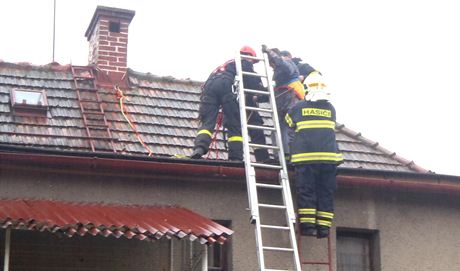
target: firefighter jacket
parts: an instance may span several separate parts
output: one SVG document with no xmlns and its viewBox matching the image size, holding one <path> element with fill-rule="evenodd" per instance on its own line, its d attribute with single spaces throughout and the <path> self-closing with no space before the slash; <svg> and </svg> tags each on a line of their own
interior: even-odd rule
<svg viewBox="0 0 460 271">
<path fill-rule="evenodd" d="M 223 78 L 229 80 L 233 82 L 237 73 L 236 68 L 235 60 L 230 60 L 215 69 L 210 75 L 204 85 L 204 88 L 209 81 Z M 264 88 L 260 77 L 253 76 L 243 75 L 243 79 L 244 87 L 250 89 L 258 90 L 262 90 L 266 88 Z M 247 72 L 255 73 L 253 63 L 245 59 L 243 59 L 241 63 L 242 65 L 242 71 Z"/>
<path fill-rule="evenodd" d="M 295 135 L 291 147 L 291 161 L 293 164 L 312 163 L 339 163 L 343 161 L 342 155 L 339 151 L 335 135 L 335 128 L 336 114 L 335 109 L 332 104 L 325 100 L 315 101 L 316 102 L 303 100 L 299 102 L 292 108 L 288 112 L 285 117 L 286 122 L 291 128 L 295 129 Z"/>
</svg>

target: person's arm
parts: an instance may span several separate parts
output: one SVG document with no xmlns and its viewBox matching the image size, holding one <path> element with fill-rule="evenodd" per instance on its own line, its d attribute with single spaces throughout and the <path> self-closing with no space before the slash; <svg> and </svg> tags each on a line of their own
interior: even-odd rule
<svg viewBox="0 0 460 271">
<path fill-rule="evenodd" d="M 284 117 L 285 121 L 290 128 L 294 129 L 296 127 L 296 123 L 294 121 L 292 116 L 294 115 L 294 111 L 296 107 L 295 105 L 294 107 L 289 110 L 288 111 Z M 281 117 L 280 115 L 279 117 Z"/>
</svg>

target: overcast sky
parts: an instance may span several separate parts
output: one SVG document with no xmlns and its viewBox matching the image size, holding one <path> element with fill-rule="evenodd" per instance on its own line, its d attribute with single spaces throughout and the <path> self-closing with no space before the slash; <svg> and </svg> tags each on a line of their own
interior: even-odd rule
<svg viewBox="0 0 460 271">
<path fill-rule="evenodd" d="M 203 81 L 214 68 L 232 57 L 241 45 L 249 45 L 260 51 L 261 44 L 288 50 L 295 56 L 300 57 L 323 73 L 333 94 L 339 122 L 401 156 L 425 168 L 441 174 L 460 175 L 457 155 L 460 151 L 459 95 L 460 87 L 460 9 L 456 0 L 421 0 L 417 1 L 391 0 L 326 0 L 272 1 L 254 0 L 210 1 L 190 0 L 141 1 L 89 0 L 69 1 L 57 0 L 55 60 L 61 64 L 87 65 L 88 44 L 84 35 L 97 5 L 129 9 L 137 12 L 129 28 L 128 66 L 136 71 Z M 43 65 L 52 62 L 53 0 L 5 0 L 0 2 L 2 37 L 0 44 L 0 59 L 10 62 L 29 62 L 36 65 Z"/>
</svg>

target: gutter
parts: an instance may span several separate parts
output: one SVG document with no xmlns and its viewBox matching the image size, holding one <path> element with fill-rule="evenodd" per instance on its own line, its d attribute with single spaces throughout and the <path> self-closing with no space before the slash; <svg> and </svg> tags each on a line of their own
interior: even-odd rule
<svg viewBox="0 0 460 271">
<path fill-rule="evenodd" d="M 91 158 L 87 153 L 68 155 L 53 153 L 24 152 L 19 150 L 5 150 L 0 147 L 0 167 L 13 170 L 24 170 L 49 171 L 66 174 L 77 174 L 150 178 L 161 179 L 174 179 L 200 181 L 236 181 L 244 183 L 245 179 L 245 170 L 242 163 L 222 161 L 142 157 L 133 157 L 114 154 L 97 156 L 96 152 L 91 154 Z M 339 185 L 375 188 L 386 188 L 434 193 L 460 194 L 460 177 L 446 175 L 411 173 L 407 174 L 397 173 L 390 177 L 388 172 L 380 172 L 374 171 L 370 173 L 364 170 L 339 169 L 339 174 L 337 178 Z M 260 169 L 255 172 L 262 182 L 277 183 L 278 177 L 277 171 L 266 169 Z M 293 171 L 290 169 L 291 181 L 293 180 Z"/>
</svg>

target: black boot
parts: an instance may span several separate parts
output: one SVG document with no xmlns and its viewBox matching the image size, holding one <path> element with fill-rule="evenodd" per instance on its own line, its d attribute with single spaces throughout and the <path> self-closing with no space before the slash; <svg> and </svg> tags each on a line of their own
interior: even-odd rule
<svg viewBox="0 0 460 271">
<path fill-rule="evenodd" d="M 205 151 L 200 147 L 196 147 L 190 157 L 192 159 L 200 159 L 205 153 Z"/>
<path fill-rule="evenodd" d="M 328 237 L 329 235 L 329 228 L 324 226 L 317 226 L 317 237 L 318 239 Z"/>
<path fill-rule="evenodd" d="M 300 226 L 301 235 L 306 236 L 316 236 L 316 232 L 315 234 L 316 229 L 315 226 L 309 223 L 301 223 Z"/>
</svg>

